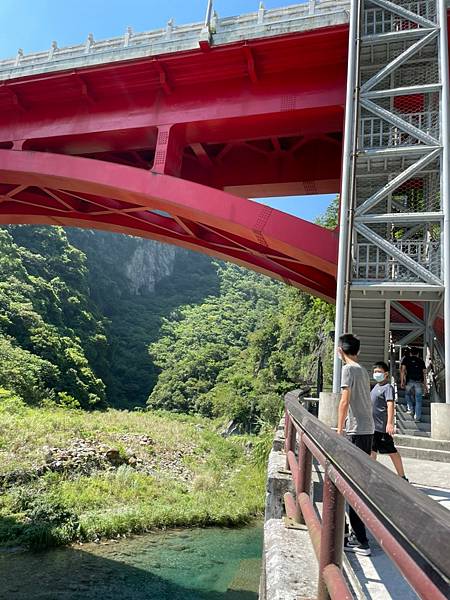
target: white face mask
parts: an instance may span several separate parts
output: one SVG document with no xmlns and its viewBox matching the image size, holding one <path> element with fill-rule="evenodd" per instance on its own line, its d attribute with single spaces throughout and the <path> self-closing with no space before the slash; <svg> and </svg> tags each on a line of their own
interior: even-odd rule
<svg viewBox="0 0 450 600">
<path fill-rule="evenodd" d="M 375 372 L 373 375 L 374 380 L 379 383 L 381 383 L 385 378 L 385 374 L 380 372 Z"/>
</svg>

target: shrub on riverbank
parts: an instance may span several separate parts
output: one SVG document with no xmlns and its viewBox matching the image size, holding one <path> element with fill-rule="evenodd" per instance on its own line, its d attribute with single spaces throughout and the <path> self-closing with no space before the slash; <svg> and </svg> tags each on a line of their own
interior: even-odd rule
<svg viewBox="0 0 450 600">
<path fill-rule="evenodd" d="M 265 469 L 252 459 L 248 435 L 223 438 L 218 431 L 218 423 L 202 418 L 170 415 L 164 413 L 107 411 L 91 413 L 54 407 L 38 408 L 22 407 L 20 411 L 0 411 L 0 477 L 3 487 L 0 496 L 0 544 L 38 548 L 141 532 L 154 528 L 186 526 L 240 525 L 263 513 Z M 86 471 L 75 469 L 70 450 L 73 446 L 77 439 L 82 453 L 89 455 L 97 448 L 104 449 L 120 459 L 117 464 L 90 462 L 97 466 Z"/>
</svg>

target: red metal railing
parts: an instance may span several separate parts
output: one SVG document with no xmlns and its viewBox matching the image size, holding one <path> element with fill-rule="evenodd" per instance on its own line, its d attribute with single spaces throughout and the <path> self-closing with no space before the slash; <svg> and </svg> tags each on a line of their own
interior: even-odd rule
<svg viewBox="0 0 450 600">
<path fill-rule="evenodd" d="M 450 598 L 450 512 L 384 467 L 374 461 L 342 437 L 337 435 L 300 405 L 298 395 L 290 391 L 285 398 L 285 438 L 286 466 L 292 475 L 295 492 L 285 494 L 286 515 L 299 523 L 306 524 L 319 565 L 318 600 L 349 600 L 353 597 L 342 572 L 345 502 L 352 506 L 380 545 L 423 600 L 444 600 Z M 312 468 L 313 456 L 324 469 L 322 519 L 318 517 L 311 492 Z"/>
</svg>

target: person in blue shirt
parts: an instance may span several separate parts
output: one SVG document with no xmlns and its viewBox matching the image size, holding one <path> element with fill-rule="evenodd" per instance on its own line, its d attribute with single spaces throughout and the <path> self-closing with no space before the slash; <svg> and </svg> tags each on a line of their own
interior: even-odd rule
<svg viewBox="0 0 450 600">
<path fill-rule="evenodd" d="M 387 363 L 380 361 L 373 366 L 373 377 L 377 384 L 371 390 L 372 411 L 375 429 L 372 444 L 372 451 L 371 456 L 376 460 L 378 453 L 389 455 L 399 476 L 406 480 L 402 459 L 395 446 L 393 436 L 395 432 L 394 419 L 394 388 L 389 382 L 389 369 Z"/>
</svg>

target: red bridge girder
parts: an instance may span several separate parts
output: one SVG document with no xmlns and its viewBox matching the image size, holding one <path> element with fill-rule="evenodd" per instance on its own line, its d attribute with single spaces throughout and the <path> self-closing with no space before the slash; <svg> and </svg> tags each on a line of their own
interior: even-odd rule
<svg viewBox="0 0 450 600">
<path fill-rule="evenodd" d="M 37 151 L 82 156 L 133 166 L 146 170 L 156 170 L 246 197 L 324 193 L 337 193 L 340 187 L 341 143 L 344 110 L 347 45 L 347 26 L 337 26 L 297 33 L 215 46 L 205 53 L 201 49 L 98 65 L 81 69 L 37 74 L 5 81 L 0 86 L 0 148 Z M 160 137 L 168 132 L 173 142 L 163 170 L 158 167 Z"/>
<path fill-rule="evenodd" d="M 212 47 L 209 51 L 195 50 L 94 66 L 78 70 L 33 75 L 4 82 L 0 87 L 0 224 L 53 224 L 103 229 L 164 241 L 229 260 L 277 278 L 326 299 L 334 301 L 338 234 L 246 199 L 252 197 L 339 192 L 340 187 L 341 149 L 344 111 L 348 28 L 344 25 Z"/>
<path fill-rule="evenodd" d="M 335 275 L 337 259 L 337 235 L 331 231 L 255 202 L 237 197 L 225 192 L 164 174 L 98 160 L 40 152 L 0 150 L 0 224 L 47 224 L 101 229 L 149 238 L 204 252 L 283 280 L 325 299 L 332 301 L 335 293 Z"/>
</svg>

